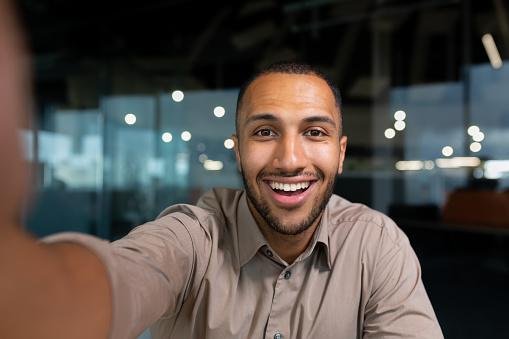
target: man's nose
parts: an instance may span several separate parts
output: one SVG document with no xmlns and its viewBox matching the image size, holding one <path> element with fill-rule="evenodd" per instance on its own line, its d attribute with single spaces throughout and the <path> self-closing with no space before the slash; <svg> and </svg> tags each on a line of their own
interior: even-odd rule
<svg viewBox="0 0 509 339">
<path fill-rule="evenodd" d="M 302 170 L 306 168 L 307 162 L 307 157 L 303 143 L 303 141 L 299 135 L 288 135 L 281 138 L 278 142 L 273 161 L 273 164 L 275 168 L 283 172 L 297 172 Z"/>
</svg>

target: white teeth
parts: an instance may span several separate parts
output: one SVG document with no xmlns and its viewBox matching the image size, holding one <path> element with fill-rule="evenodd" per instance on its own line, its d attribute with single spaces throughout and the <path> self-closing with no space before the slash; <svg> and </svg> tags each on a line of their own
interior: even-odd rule
<svg viewBox="0 0 509 339">
<path fill-rule="evenodd" d="M 288 192 L 292 191 L 292 192 L 296 191 L 300 189 L 305 189 L 309 187 L 310 183 L 308 182 L 304 182 L 293 184 L 288 184 L 271 181 L 269 186 L 273 189 L 278 190 L 282 190 Z"/>
</svg>

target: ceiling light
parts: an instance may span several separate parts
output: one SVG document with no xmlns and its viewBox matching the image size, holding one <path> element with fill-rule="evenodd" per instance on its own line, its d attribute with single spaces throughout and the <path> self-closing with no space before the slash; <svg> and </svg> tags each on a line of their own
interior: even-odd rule
<svg viewBox="0 0 509 339">
<path fill-rule="evenodd" d="M 442 148 L 442 154 L 447 157 L 451 156 L 454 152 L 453 148 L 450 146 L 446 146 Z"/>
<path fill-rule="evenodd" d="M 491 65 L 494 69 L 498 69 L 502 67 L 502 61 L 498 50 L 492 35 L 488 33 L 483 35 L 482 40 L 485 49 L 491 64 Z"/>
<path fill-rule="evenodd" d="M 472 138 L 475 142 L 480 142 L 484 140 L 485 136 L 483 132 L 479 132 L 475 134 L 474 134 Z"/>
<path fill-rule="evenodd" d="M 401 120 L 397 120 L 394 124 L 394 128 L 399 131 L 401 131 L 405 129 L 406 125 L 406 123 L 405 122 Z"/>
<path fill-rule="evenodd" d="M 181 134 L 181 139 L 186 142 L 190 141 L 192 136 L 190 132 L 188 131 L 183 131 Z"/>
<path fill-rule="evenodd" d="M 203 165 L 206 170 L 213 171 L 217 171 L 222 169 L 223 167 L 223 162 L 221 161 L 209 160 L 205 160 L 203 164 Z"/>
<path fill-rule="evenodd" d="M 405 120 L 406 116 L 406 115 L 405 111 L 401 110 L 399 110 L 395 112 L 394 115 L 395 120 L 400 121 Z"/>
<path fill-rule="evenodd" d="M 131 125 L 135 124 L 137 119 L 135 114 L 131 113 L 129 113 L 124 116 L 124 120 L 126 124 Z"/>
<path fill-rule="evenodd" d="M 219 118 L 223 117 L 225 114 L 225 108 L 221 106 L 216 106 L 213 111 L 214 115 Z"/>
<path fill-rule="evenodd" d="M 394 138 L 394 137 L 396 133 L 394 129 L 390 128 L 389 128 L 385 130 L 384 134 L 387 139 L 391 139 Z"/>
<path fill-rule="evenodd" d="M 469 148 L 470 148 L 471 151 L 475 153 L 480 151 L 482 147 L 480 143 L 478 142 L 475 142 L 471 143 Z"/>
<path fill-rule="evenodd" d="M 440 158 L 435 160 L 437 167 L 442 168 L 450 168 L 471 167 L 475 167 L 479 166 L 481 162 L 479 158 L 475 157 L 455 157 L 451 158 Z"/>
<path fill-rule="evenodd" d="M 184 98 L 184 93 L 180 90 L 176 90 L 171 93 L 171 95 L 172 99 L 176 102 L 181 102 Z"/>
<path fill-rule="evenodd" d="M 424 167 L 424 162 L 419 160 L 411 160 L 409 161 L 400 161 L 396 162 L 395 167 L 397 169 L 401 171 L 413 171 L 422 170 Z"/>
<path fill-rule="evenodd" d="M 224 147 L 227 149 L 232 149 L 234 146 L 234 141 L 231 139 L 229 138 L 224 141 Z"/>
<path fill-rule="evenodd" d="M 480 130 L 478 126 L 474 125 L 473 125 L 469 127 L 468 126 L 467 132 L 470 136 L 474 136 L 476 134 L 480 132 Z"/>
<path fill-rule="evenodd" d="M 163 142 L 167 143 L 171 142 L 173 138 L 171 133 L 167 132 L 166 132 L 162 134 L 161 138 Z"/>
</svg>

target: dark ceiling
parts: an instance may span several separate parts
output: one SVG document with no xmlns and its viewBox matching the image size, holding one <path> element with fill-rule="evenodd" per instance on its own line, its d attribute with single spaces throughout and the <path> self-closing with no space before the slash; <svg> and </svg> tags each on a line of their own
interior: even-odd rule
<svg viewBox="0 0 509 339">
<path fill-rule="evenodd" d="M 104 72 L 121 64 L 144 75 L 172 79 L 177 77 L 186 78 L 188 87 L 205 88 L 238 87 L 255 68 L 282 59 L 295 59 L 317 64 L 339 82 L 342 88 L 352 87 L 359 78 L 372 76 L 373 53 L 373 31 L 386 25 L 394 28 L 393 59 L 395 63 L 392 81 L 398 84 L 421 82 L 458 80 L 460 65 L 466 61 L 486 60 L 483 49 L 471 48 L 470 60 L 465 59 L 464 28 L 471 29 L 466 37 L 478 44 L 477 30 L 487 25 L 483 21 L 493 21 L 494 6 L 503 0 L 483 1 L 438 0 L 407 1 L 403 0 L 304 0 L 282 1 L 271 0 L 227 2 L 215 1 L 190 1 L 132 0 L 116 1 L 20 0 L 19 6 L 35 59 L 36 71 L 39 81 L 54 82 L 71 74 L 97 72 Z M 424 58 L 444 63 L 428 62 L 418 73 L 409 71 L 418 59 L 419 41 L 429 40 L 423 46 L 433 50 Z M 464 26 L 465 7 L 472 18 L 470 27 Z M 488 19 L 481 17 L 484 10 Z"/>
</svg>

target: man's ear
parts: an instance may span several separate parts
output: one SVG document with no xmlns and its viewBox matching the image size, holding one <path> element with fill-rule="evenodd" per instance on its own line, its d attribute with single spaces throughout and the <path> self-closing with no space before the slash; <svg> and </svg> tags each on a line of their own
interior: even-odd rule
<svg viewBox="0 0 509 339">
<path fill-rule="evenodd" d="M 239 142 L 238 138 L 236 134 L 232 134 L 232 136 L 231 137 L 234 143 L 234 148 L 236 160 L 237 168 L 240 173 L 241 171 L 241 162 L 240 157 Z"/>
<path fill-rule="evenodd" d="M 346 136 L 342 136 L 339 143 L 340 145 L 339 159 L 338 168 L 338 175 L 342 174 L 343 170 L 343 164 L 345 157 L 347 145 L 347 138 Z"/>
</svg>

